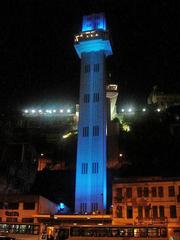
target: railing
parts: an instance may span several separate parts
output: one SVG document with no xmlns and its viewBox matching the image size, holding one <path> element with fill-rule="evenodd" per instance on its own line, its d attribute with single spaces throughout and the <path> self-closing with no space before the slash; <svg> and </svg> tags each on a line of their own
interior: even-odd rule
<svg viewBox="0 0 180 240">
<path fill-rule="evenodd" d="M 155 218 L 152 217 L 148 218 L 141 218 L 137 217 L 135 221 L 135 223 L 140 224 L 164 224 L 168 223 L 168 221 L 167 217 Z"/>
</svg>

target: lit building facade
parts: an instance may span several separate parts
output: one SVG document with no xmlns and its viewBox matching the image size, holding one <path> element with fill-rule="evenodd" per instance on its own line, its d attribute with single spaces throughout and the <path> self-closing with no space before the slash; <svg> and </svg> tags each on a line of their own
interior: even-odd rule
<svg viewBox="0 0 180 240">
<path fill-rule="evenodd" d="M 8 234 L 13 237 L 15 237 L 18 239 L 32 239 L 37 240 L 39 239 L 39 235 L 42 230 L 42 225 L 36 215 L 54 214 L 58 213 L 59 207 L 58 205 L 45 198 L 41 196 L 35 195 L 18 195 L 12 194 L 14 195 L 0 195 L 0 232 Z"/>
<path fill-rule="evenodd" d="M 103 14 L 94 14 L 89 16 L 83 16 L 82 32 L 75 36 L 75 48 L 78 55 L 81 59 L 80 95 L 80 109 L 79 114 L 78 137 L 77 157 L 76 170 L 75 208 L 75 211 L 81 213 L 103 211 L 106 209 L 106 201 L 107 195 L 106 191 L 107 187 L 106 174 L 106 121 L 107 118 L 106 113 L 106 94 L 105 71 L 105 58 L 113 53 L 112 52 L 108 31 L 106 29 L 106 21 Z"/>
<path fill-rule="evenodd" d="M 113 189 L 113 224 L 122 225 L 122 224 L 145 225 L 166 225 L 169 231 L 180 228 L 180 178 L 171 178 L 151 177 L 146 178 L 134 178 L 120 179 L 113 183 Z"/>
</svg>

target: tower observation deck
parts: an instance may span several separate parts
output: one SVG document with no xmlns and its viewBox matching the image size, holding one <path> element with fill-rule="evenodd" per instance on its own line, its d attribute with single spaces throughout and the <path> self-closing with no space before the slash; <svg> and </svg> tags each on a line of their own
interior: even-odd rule
<svg viewBox="0 0 180 240">
<path fill-rule="evenodd" d="M 106 98 L 105 67 L 105 59 L 108 55 L 112 55 L 112 50 L 109 38 L 109 34 L 106 28 L 106 22 L 104 14 L 100 13 L 101 14 L 95 14 L 83 17 L 82 32 L 76 35 L 74 41 L 74 46 L 78 55 L 81 59 L 80 90 L 80 101 L 79 99 L 80 106 L 78 132 L 77 159 L 76 168 L 76 178 L 75 201 L 75 211 L 79 213 L 103 212 L 106 208 L 107 189 L 106 170 Z"/>
</svg>

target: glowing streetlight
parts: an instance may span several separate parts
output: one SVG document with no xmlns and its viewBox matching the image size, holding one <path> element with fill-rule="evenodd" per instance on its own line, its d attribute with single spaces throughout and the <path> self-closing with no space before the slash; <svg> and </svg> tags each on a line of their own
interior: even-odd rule
<svg viewBox="0 0 180 240">
<path fill-rule="evenodd" d="M 26 109 L 26 110 L 23 111 L 26 113 L 30 112 Z"/>
<path fill-rule="evenodd" d="M 146 108 L 143 108 L 142 111 L 145 112 L 146 110 Z"/>
<path fill-rule="evenodd" d="M 126 110 L 122 109 L 121 108 L 121 112 L 124 112 Z"/>
</svg>

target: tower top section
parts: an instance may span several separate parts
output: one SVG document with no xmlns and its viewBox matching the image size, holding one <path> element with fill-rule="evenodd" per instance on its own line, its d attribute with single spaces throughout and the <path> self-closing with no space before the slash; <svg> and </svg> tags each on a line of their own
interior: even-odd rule
<svg viewBox="0 0 180 240">
<path fill-rule="evenodd" d="M 103 12 L 98 14 L 94 14 L 86 16 L 83 17 L 82 30 L 79 34 L 75 35 L 74 42 L 74 46 L 79 57 L 81 58 L 83 53 L 95 52 L 100 51 L 104 51 L 104 52 L 106 56 L 111 55 L 112 55 L 112 51 L 111 44 L 109 38 L 109 33 L 107 29 L 106 28 L 106 20 Z"/>
<path fill-rule="evenodd" d="M 104 14 L 105 13 L 101 13 L 97 14 L 94 14 L 86 16 L 83 17 L 82 30 L 82 32 L 97 30 L 102 30 L 106 31 L 106 20 Z"/>
</svg>

